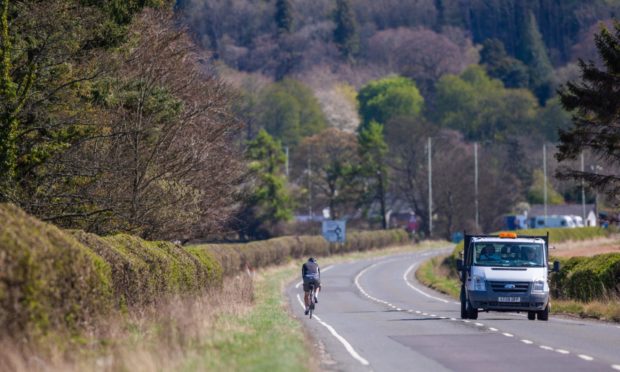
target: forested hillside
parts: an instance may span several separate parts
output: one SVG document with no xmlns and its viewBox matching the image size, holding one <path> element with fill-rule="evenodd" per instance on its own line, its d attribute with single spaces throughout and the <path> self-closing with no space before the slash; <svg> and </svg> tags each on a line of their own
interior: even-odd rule
<svg viewBox="0 0 620 372">
<path fill-rule="evenodd" d="M 559 130 L 571 127 L 571 116 L 562 106 L 556 92 L 568 81 L 579 79 L 579 60 L 599 62 L 593 38 L 603 25 L 609 26 L 620 6 L 616 1 L 508 0 L 481 1 L 433 0 L 402 1 L 330 0 L 307 1 L 287 0 L 254 1 L 244 0 L 178 0 L 176 8 L 198 44 L 211 51 L 219 74 L 241 93 L 236 112 L 246 126 L 245 137 L 252 141 L 263 128 L 290 152 L 290 171 L 285 188 L 293 193 L 290 208 L 298 214 L 312 215 L 329 206 L 333 216 L 374 216 L 378 225 L 382 215 L 410 210 L 419 215 L 427 232 L 429 213 L 436 217 L 435 229 L 444 236 L 464 228 L 489 231 L 500 227 L 503 214 L 527 209 L 527 203 L 540 203 L 544 187 L 542 176 L 543 144 L 547 144 L 549 175 L 558 167 L 552 155 Z M 555 204 L 579 200 L 580 191 L 577 183 L 552 179 L 547 186 Z M 474 226 L 474 142 L 479 142 L 478 153 L 484 185 L 480 191 L 480 226 Z M 429 211 L 427 149 L 428 137 L 432 137 L 435 187 L 433 211 Z M 586 154 L 587 167 L 594 166 L 596 159 Z M 588 202 L 594 199 L 594 190 L 587 190 Z M 317 139 L 331 138 L 332 144 Z"/>
</svg>

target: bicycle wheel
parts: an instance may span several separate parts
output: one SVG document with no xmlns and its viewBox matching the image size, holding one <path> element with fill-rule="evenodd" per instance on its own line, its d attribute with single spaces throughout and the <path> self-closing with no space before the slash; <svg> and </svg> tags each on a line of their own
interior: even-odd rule
<svg viewBox="0 0 620 372">
<path fill-rule="evenodd" d="M 315 304 L 313 299 L 314 293 L 314 285 L 311 285 L 310 288 L 310 296 L 309 314 L 309 318 L 312 319 L 313 312 L 315 307 Z"/>
</svg>

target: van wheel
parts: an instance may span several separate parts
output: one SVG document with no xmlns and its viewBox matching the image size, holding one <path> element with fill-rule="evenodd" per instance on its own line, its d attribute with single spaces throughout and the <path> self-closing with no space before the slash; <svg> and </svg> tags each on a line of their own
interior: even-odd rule
<svg viewBox="0 0 620 372">
<path fill-rule="evenodd" d="M 537 315 L 538 320 L 547 321 L 549 317 L 549 305 L 548 303 L 544 310 L 538 312 Z"/>
<path fill-rule="evenodd" d="M 465 296 L 464 289 L 462 286 L 461 291 L 460 299 L 461 303 L 461 319 L 466 319 L 468 318 L 468 314 Z"/>
<path fill-rule="evenodd" d="M 474 320 L 478 318 L 478 309 L 472 307 L 470 302 L 468 300 L 467 303 L 467 308 L 468 318 Z"/>
<path fill-rule="evenodd" d="M 532 311 L 528 311 L 528 312 L 527 316 L 528 320 L 535 320 L 536 318 L 536 312 Z"/>
</svg>

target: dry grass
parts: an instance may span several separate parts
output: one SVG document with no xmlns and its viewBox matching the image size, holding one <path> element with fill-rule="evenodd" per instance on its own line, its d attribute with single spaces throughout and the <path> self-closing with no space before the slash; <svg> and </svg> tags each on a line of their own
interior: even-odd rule
<svg viewBox="0 0 620 372">
<path fill-rule="evenodd" d="M 607 321 L 620 322 L 620 300 L 598 301 L 594 301 L 586 303 L 576 301 L 558 300 L 554 300 L 552 303 L 552 312 L 558 314 L 563 314 L 582 317 L 583 318 L 592 318 Z"/>
<path fill-rule="evenodd" d="M 587 240 L 571 240 L 551 245 L 551 255 L 558 257 L 566 257 L 585 256 L 590 257 L 598 254 L 620 252 L 620 235 L 616 234 L 607 237 L 603 237 Z"/>
<path fill-rule="evenodd" d="M 176 370 L 191 353 L 199 353 L 201 348 L 234 331 L 240 330 L 238 324 L 226 320 L 242 317 L 252 309 L 254 295 L 252 278 L 244 274 L 226 281 L 221 291 L 214 291 L 193 297 L 172 297 L 155 305 L 136 308 L 123 314 L 119 313 L 103 321 L 98 322 L 97 326 L 78 337 L 72 337 L 54 332 L 33 344 L 5 340 L 0 348 L 0 370 L 23 371 L 57 371 L 112 370 L 147 371 Z"/>
</svg>

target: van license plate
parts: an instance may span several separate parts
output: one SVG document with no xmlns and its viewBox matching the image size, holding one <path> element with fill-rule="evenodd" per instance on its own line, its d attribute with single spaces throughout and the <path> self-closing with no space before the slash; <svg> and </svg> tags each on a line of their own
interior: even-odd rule
<svg viewBox="0 0 620 372">
<path fill-rule="evenodd" d="M 513 303 L 516 302 L 520 302 L 521 300 L 521 298 L 519 297 L 498 297 L 498 302 L 509 302 Z"/>
</svg>

